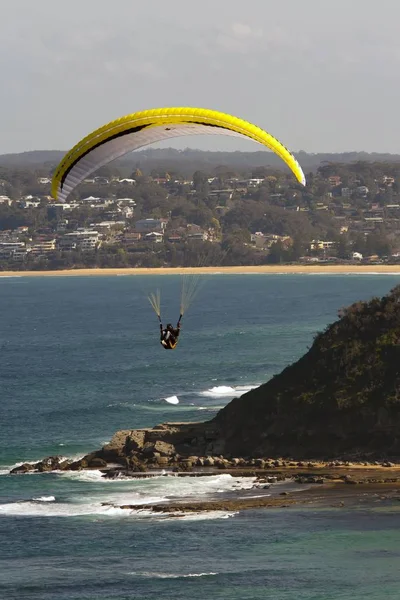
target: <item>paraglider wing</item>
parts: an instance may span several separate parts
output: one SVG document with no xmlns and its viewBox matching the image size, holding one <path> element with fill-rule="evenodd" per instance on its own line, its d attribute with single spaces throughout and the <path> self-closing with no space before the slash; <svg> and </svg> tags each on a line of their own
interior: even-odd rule
<svg viewBox="0 0 400 600">
<path fill-rule="evenodd" d="M 257 126 L 236 117 L 215 110 L 185 107 L 153 109 L 134 113 L 115 120 L 98 129 L 83 139 L 67 153 L 57 168 L 52 181 L 52 195 L 57 201 L 65 202 L 71 192 L 86 178 L 100 167 L 132 151 L 144 146 L 170 138 L 195 134 L 218 134 L 236 136 L 251 139 L 275 152 L 288 166 L 302 185 L 306 184 L 304 173 L 294 156 L 273 136 Z"/>
</svg>

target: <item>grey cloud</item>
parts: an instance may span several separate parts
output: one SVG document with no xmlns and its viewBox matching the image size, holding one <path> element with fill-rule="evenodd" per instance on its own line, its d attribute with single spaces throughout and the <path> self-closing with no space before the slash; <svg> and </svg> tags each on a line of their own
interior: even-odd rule
<svg viewBox="0 0 400 600">
<path fill-rule="evenodd" d="M 287 1 L 269 0 L 202 0 L 201 4 L 178 0 L 134 3 L 130 0 L 69 0 L 68 4 L 48 0 L 2 0 L 2 34 L 0 38 L 0 66 L 3 80 L 0 153 L 40 148 L 68 148 L 89 131 L 118 116 L 148 107 L 185 104 L 209 107 L 231 112 L 267 128 L 291 148 L 312 151 L 372 150 L 398 152 L 397 119 L 400 86 L 397 75 L 400 59 L 400 45 L 397 34 L 400 6 L 395 0 L 337 0 L 331 7 L 320 0 Z M 240 141 L 223 138 L 202 140 L 186 138 L 173 146 L 230 149 L 255 148 Z"/>
</svg>

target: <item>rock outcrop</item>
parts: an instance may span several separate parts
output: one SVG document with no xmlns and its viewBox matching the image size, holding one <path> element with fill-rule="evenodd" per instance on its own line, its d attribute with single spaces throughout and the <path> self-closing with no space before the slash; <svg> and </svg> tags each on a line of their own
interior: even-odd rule
<svg viewBox="0 0 400 600">
<path fill-rule="evenodd" d="M 387 296 L 357 303 L 339 312 L 340 319 L 318 334 L 311 348 L 300 360 L 284 369 L 281 373 L 260 387 L 233 401 L 218 413 L 212 424 L 219 430 L 223 444 L 222 453 L 249 456 L 277 455 L 302 457 L 367 456 L 400 456 L 400 285 Z"/>
<path fill-rule="evenodd" d="M 350 456 L 369 459 L 373 457 L 400 456 L 400 285 L 388 295 L 365 302 L 358 302 L 340 311 L 338 320 L 317 335 L 311 348 L 303 357 L 266 383 L 242 396 L 233 400 L 210 421 L 202 424 L 177 424 L 173 427 L 167 425 L 154 429 L 151 435 L 146 434 L 146 442 L 164 441 L 174 446 L 180 456 L 223 456 L 230 461 L 233 457 L 260 458 L 275 456 L 328 458 Z"/>
<path fill-rule="evenodd" d="M 112 463 L 123 466 L 127 472 L 141 472 L 153 467 L 170 467 L 187 472 L 195 466 L 223 469 L 234 467 L 274 468 L 285 465 L 285 461 L 277 461 L 270 457 L 320 458 L 325 459 L 349 457 L 365 460 L 400 457 L 400 285 L 387 296 L 357 303 L 341 311 L 339 319 L 317 336 L 311 348 L 303 357 L 266 383 L 242 396 L 233 400 L 210 421 L 202 423 L 166 423 L 150 429 L 130 429 L 117 432 L 103 448 L 73 463 L 53 456 L 35 465 L 26 464 L 14 469 L 15 473 L 64 469 L 101 468 Z"/>
<path fill-rule="evenodd" d="M 92 458 L 102 459 L 108 463 L 115 463 L 124 465 L 130 472 L 142 471 L 149 467 L 160 467 L 175 466 L 186 470 L 196 466 L 215 466 L 222 469 L 226 466 L 226 462 L 219 452 L 221 446 L 220 433 L 218 429 L 212 422 L 206 423 L 165 423 L 149 429 L 126 430 L 118 431 L 109 442 L 100 450 L 93 454 Z M 215 458 L 216 453 L 220 456 Z"/>
</svg>

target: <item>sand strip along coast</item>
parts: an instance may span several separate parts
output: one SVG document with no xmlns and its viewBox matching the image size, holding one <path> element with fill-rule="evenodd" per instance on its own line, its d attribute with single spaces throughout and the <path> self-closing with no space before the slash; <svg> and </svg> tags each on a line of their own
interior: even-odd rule
<svg viewBox="0 0 400 600">
<path fill-rule="evenodd" d="M 161 268 L 111 268 L 75 269 L 50 271 L 0 271 L 0 277 L 31 277 L 54 276 L 96 276 L 149 275 L 179 275 L 196 273 L 209 275 L 218 274 L 339 274 L 385 274 L 400 275 L 400 264 L 394 265 L 280 265 L 215 267 Z"/>
</svg>

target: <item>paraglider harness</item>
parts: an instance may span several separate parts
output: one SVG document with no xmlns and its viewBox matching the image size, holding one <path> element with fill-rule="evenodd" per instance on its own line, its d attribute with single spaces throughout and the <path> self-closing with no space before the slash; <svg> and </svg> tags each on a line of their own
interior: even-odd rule
<svg viewBox="0 0 400 600">
<path fill-rule="evenodd" d="M 175 330 L 171 324 L 167 324 L 166 328 L 164 330 L 161 320 L 159 316 L 160 326 L 160 342 L 162 346 L 166 349 L 175 349 L 177 345 L 180 332 L 180 322 L 183 316 L 182 313 L 179 317 Z"/>
</svg>

